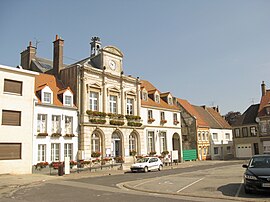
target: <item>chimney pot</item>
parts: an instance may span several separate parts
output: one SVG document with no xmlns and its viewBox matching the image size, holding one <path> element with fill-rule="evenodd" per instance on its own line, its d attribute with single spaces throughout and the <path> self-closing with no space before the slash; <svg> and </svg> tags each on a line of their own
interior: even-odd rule
<svg viewBox="0 0 270 202">
<path fill-rule="evenodd" d="M 266 86 L 263 80 L 261 86 L 262 95 L 263 97 L 266 93 Z"/>
</svg>

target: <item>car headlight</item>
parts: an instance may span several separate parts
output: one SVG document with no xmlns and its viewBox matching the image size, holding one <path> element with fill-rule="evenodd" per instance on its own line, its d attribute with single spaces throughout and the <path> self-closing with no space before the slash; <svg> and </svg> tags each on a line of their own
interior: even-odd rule
<svg viewBox="0 0 270 202">
<path fill-rule="evenodd" d="M 254 175 L 249 175 L 245 174 L 244 176 L 246 179 L 253 180 L 257 180 L 257 177 L 253 176 Z"/>
</svg>

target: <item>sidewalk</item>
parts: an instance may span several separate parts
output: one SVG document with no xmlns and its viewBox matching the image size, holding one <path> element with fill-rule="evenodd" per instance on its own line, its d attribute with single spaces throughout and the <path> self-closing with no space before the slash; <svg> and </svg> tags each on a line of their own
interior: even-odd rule
<svg viewBox="0 0 270 202">
<path fill-rule="evenodd" d="M 129 170 L 109 169 L 104 169 L 100 170 L 90 171 L 89 170 L 78 172 L 80 173 L 74 172 L 70 173 L 72 174 L 60 176 L 56 175 L 47 175 L 35 173 L 35 174 L 13 175 L 0 175 L 0 199 L 2 194 L 8 194 L 19 188 L 23 186 L 42 183 L 49 180 L 57 180 L 76 179 L 92 177 L 104 176 L 111 175 L 118 175 L 126 173 L 124 172 L 129 172 Z M 224 161 L 188 161 L 181 163 L 175 164 L 168 166 L 164 166 L 164 170 L 169 169 L 181 168 L 197 166 L 208 165 L 212 165 L 222 163 L 224 163 Z"/>
</svg>

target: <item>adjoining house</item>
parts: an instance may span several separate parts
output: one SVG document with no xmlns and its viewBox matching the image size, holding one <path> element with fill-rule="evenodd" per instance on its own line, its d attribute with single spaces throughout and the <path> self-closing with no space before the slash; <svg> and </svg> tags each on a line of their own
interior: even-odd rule
<svg viewBox="0 0 270 202">
<path fill-rule="evenodd" d="M 200 116 L 209 126 L 209 134 L 205 133 L 198 134 L 198 141 L 202 140 L 203 142 L 204 140 L 207 147 L 208 158 L 213 159 L 220 159 L 218 160 L 230 159 L 234 157 L 233 145 L 232 138 L 232 129 L 231 127 L 226 121 L 219 113 L 219 111 L 218 107 L 214 107 L 212 108 L 204 106 L 194 106 L 194 107 L 200 115 Z"/>
<path fill-rule="evenodd" d="M 143 121 L 144 130 L 145 138 L 145 143 L 143 153 L 148 154 L 154 153 L 155 154 L 164 156 L 167 152 L 171 153 L 171 151 L 177 151 L 178 156 L 175 158 L 179 161 L 183 160 L 182 144 L 181 125 L 181 120 L 179 108 L 175 106 L 173 101 L 173 97 L 170 92 L 162 93 L 154 86 L 149 81 L 141 80 L 141 114 Z"/>
<path fill-rule="evenodd" d="M 33 165 L 42 162 L 46 162 L 50 163 L 53 162 L 64 161 L 66 156 L 71 160 L 77 160 L 78 142 L 78 125 L 77 108 L 74 104 L 73 91 L 68 87 L 64 86 L 62 82 L 57 79 L 54 75 L 40 73 L 35 79 L 35 92 L 36 98 L 34 111 L 33 152 Z"/>
<path fill-rule="evenodd" d="M 20 66 L 16 68 L 2 65 L 0 65 L 0 115 L 0 174 L 10 173 L 15 174 L 28 174 L 32 172 L 32 155 L 33 149 L 32 144 L 34 104 L 34 87 L 35 77 L 38 73 L 22 69 Z"/>
<path fill-rule="evenodd" d="M 249 158 L 253 155 L 263 153 L 258 150 L 262 150 L 263 149 L 259 149 L 259 145 L 261 144 L 260 139 L 258 132 L 258 122 L 257 124 L 256 119 L 258 112 L 260 104 L 253 104 L 240 116 L 237 117 L 236 121 L 232 124 L 233 132 L 233 139 L 235 151 L 235 157 L 238 158 Z"/>
</svg>

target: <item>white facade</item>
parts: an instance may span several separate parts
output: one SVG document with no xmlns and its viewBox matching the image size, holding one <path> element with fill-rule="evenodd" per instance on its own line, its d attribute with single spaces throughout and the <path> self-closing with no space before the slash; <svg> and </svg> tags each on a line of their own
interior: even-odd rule
<svg viewBox="0 0 270 202">
<path fill-rule="evenodd" d="M 0 174 L 8 173 L 17 174 L 28 174 L 32 172 L 32 154 L 33 150 L 32 143 L 33 126 L 34 92 L 34 87 L 35 77 L 38 73 L 11 67 L 0 65 L 0 124 Z M 10 83 L 15 82 L 21 86 L 21 93 L 18 92 L 14 93 L 12 89 L 8 89 Z M 15 123 L 14 120 L 14 115 L 15 117 Z"/>
<path fill-rule="evenodd" d="M 211 156 L 212 160 L 218 159 L 222 159 L 223 160 L 234 155 L 233 146 L 233 141 L 232 130 L 230 129 L 210 129 L 211 139 L 210 149 L 211 151 Z"/>
<path fill-rule="evenodd" d="M 64 156 L 71 156 L 70 160 L 77 160 L 78 142 L 78 124 L 77 109 L 72 109 L 70 108 L 44 105 L 36 103 L 34 113 L 34 119 L 33 142 L 33 165 L 39 162 L 47 162 L 64 161 Z M 53 117 L 60 117 L 60 126 L 58 131 L 56 131 L 53 121 Z M 70 126 L 67 128 L 66 120 L 71 121 L 71 128 Z M 41 121 L 42 119 L 43 116 L 44 123 L 42 127 L 38 126 L 39 124 L 42 125 Z M 56 134 L 60 132 L 61 136 L 55 135 L 57 136 L 53 137 L 54 132 Z M 40 133 L 46 134 L 44 135 L 39 135 Z M 56 149 L 55 145 L 59 145 Z"/>
<path fill-rule="evenodd" d="M 162 151 L 168 151 L 170 152 L 174 150 L 180 150 L 179 160 L 181 160 L 183 156 L 182 151 L 182 145 L 180 116 L 180 112 L 175 110 L 176 111 L 166 109 L 162 109 L 143 106 L 141 108 L 141 116 L 143 120 L 144 130 L 144 140 L 145 144 L 142 148 L 142 154 L 146 155 L 150 153 L 151 151 L 155 151 L 157 155 L 161 155 Z M 149 122 L 148 114 L 150 109 L 152 112 L 152 116 L 154 120 Z M 161 123 L 161 113 L 164 113 L 164 120 L 166 120 L 166 123 Z M 153 145 L 151 147 L 151 141 L 153 141 Z M 179 137 L 178 141 L 175 139 Z M 179 147 L 175 146 L 179 144 Z M 175 142 L 173 141 L 177 141 L 177 143 Z M 150 136 L 153 135 L 153 137 Z"/>
</svg>

